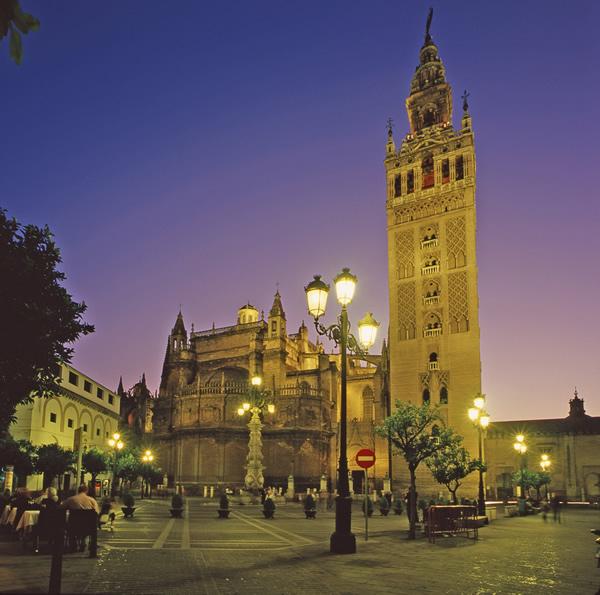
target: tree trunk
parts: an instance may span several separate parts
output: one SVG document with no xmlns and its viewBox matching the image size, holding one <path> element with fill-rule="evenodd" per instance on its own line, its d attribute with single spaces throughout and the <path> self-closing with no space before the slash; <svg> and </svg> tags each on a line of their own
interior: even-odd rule
<svg viewBox="0 0 600 595">
<path fill-rule="evenodd" d="M 458 488 L 456 488 L 453 490 L 452 490 L 449 488 L 448 488 L 451 494 L 452 499 L 452 503 L 453 505 L 457 505 L 458 503 L 456 493 Z"/>
<path fill-rule="evenodd" d="M 409 527 L 409 532 L 408 539 L 416 539 L 417 507 L 417 499 L 416 484 L 415 469 L 409 466 L 410 478 L 409 498 L 408 505 Z"/>
<path fill-rule="evenodd" d="M 91 482 L 92 484 L 90 492 L 90 496 L 95 498 L 96 497 L 95 488 L 96 484 L 96 480 L 97 474 L 92 474 L 92 478 Z"/>
</svg>

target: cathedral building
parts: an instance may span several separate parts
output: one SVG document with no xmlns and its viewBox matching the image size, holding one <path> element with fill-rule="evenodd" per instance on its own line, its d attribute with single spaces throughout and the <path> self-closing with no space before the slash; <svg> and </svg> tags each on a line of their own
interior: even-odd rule
<svg viewBox="0 0 600 595">
<path fill-rule="evenodd" d="M 310 341 L 308 329 L 303 322 L 296 333 L 288 334 L 286 316 L 278 291 L 266 320 L 253 305 L 246 304 L 238 310 L 236 323 L 231 326 L 188 332 L 181 311 L 168 338 L 158 399 L 153 399 L 153 432 L 158 443 L 159 459 L 171 482 L 183 483 L 188 489 L 205 485 L 243 487 L 248 443 L 247 417 L 238 415 L 238 411 L 248 395 L 250 377 L 260 375 L 275 407 L 274 413 L 264 412 L 262 434 L 265 484 L 286 486 L 290 475 L 294 478 L 296 490 L 320 486 L 322 478 L 331 487 L 335 477 L 337 454 L 337 427 L 340 377 L 339 355 L 325 353 L 321 344 Z M 376 358 L 369 358 L 376 363 L 350 360 L 348 390 L 353 431 L 348 439 L 357 449 L 372 444 L 374 423 L 384 415 L 385 408 L 381 403 L 381 373 Z"/>
<path fill-rule="evenodd" d="M 476 246 L 475 176 L 476 172 L 473 128 L 465 92 L 460 126 L 455 128 L 452 121 L 453 105 L 452 91 L 438 49 L 429 34 L 429 22 L 406 103 L 409 131 L 396 146 L 390 121 L 386 150 L 388 265 L 390 317 L 390 390 L 393 398 L 418 404 L 428 402 L 439 405 L 445 422 L 465 438 L 465 445 L 474 457 L 477 453 L 476 433 L 466 414 L 475 395 L 481 391 L 480 337 L 479 333 Z M 425 468 L 418 486 L 434 488 L 430 473 Z M 406 471 L 399 457 L 393 457 L 398 467 L 393 476 L 406 479 Z"/>
</svg>

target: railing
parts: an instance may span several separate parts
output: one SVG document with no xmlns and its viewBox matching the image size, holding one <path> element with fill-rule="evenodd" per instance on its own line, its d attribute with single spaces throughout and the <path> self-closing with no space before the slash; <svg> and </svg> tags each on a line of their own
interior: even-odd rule
<svg viewBox="0 0 600 595">
<path fill-rule="evenodd" d="M 438 336 L 442 334 L 442 328 L 440 327 L 436 328 L 425 329 L 424 332 L 424 336 L 427 337 Z"/>
<path fill-rule="evenodd" d="M 251 386 L 247 383 L 229 383 L 212 383 L 204 385 L 187 387 L 177 392 L 175 396 L 185 396 L 208 395 L 218 396 L 227 395 L 248 395 Z M 321 398 L 325 394 L 323 390 L 294 384 L 281 387 L 272 392 L 274 397 L 298 396 L 304 396 Z"/>
<path fill-rule="evenodd" d="M 190 339 L 197 337 L 203 337 L 226 333 L 236 329 L 240 327 L 244 327 L 244 329 L 260 328 L 266 324 L 264 321 L 260 321 L 256 322 L 246 323 L 223 327 L 215 328 L 202 331 L 196 331 L 190 334 Z"/>
<path fill-rule="evenodd" d="M 434 238 L 432 239 L 422 240 L 421 243 L 421 248 L 436 247 L 438 246 L 438 238 Z"/>
<path fill-rule="evenodd" d="M 422 275 L 429 275 L 434 274 L 440 271 L 440 265 L 438 264 L 434 264 L 436 265 L 433 265 L 422 267 L 421 272 L 422 270 Z"/>
<path fill-rule="evenodd" d="M 427 296 L 423 298 L 424 304 L 427 305 L 435 304 L 439 303 L 439 296 L 435 295 L 437 296 Z"/>
<path fill-rule="evenodd" d="M 428 363 L 428 368 L 430 371 L 433 370 L 439 370 L 439 362 L 435 361 L 432 361 Z"/>
</svg>

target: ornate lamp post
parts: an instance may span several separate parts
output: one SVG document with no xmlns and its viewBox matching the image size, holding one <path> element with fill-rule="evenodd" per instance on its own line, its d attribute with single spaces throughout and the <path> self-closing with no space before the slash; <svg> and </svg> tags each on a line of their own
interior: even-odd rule
<svg viewBox="0 0 600 595">
<path fill-rule="evenodd" d="M 249 401 L 244 403 L 238 410 L 238 415 L 242 416 L 250 410 L 251 418 L 248 423 L 249 433 L 249 439 L 248 452 L 245 469 L 246 467 L 245 485 L 246 489 L 256 494 L 260 488 L 264 486 L 262 443 L 262 428 L 261 415 L 265 409 L 271 414 L 275 412 L 275 405 L 267 400 L 270 395 L 270 391 L 261 389 L 262 379 L 259 375 L 254 375 L 251 380 L 251 386 L 248 395 Z"/>
<path fill-rule="evenodd" d="M 153 462 L 154 458 L 154 456 L 151 450 L 146 450 L 143 455 L 142 457 L 142 461 L 143 463 L 148 465 Z M 142 478 L 142 482 L 141 498 L 145 497 L 144 496 L 144 478 Z M 147 488 L 147 484 L 145 487 Z"/>
<path fill-rule="evenodd" d="M 474 407 L 470 408 L 468 412 L 469 417 L 476 427 L 478 431 L 478 451 L 480 464 L 479 473 L 478 506 L 478 514 L 485 517 L 485 496 L 484 473 L 482 466 L 484 465 L 483 454 L 483 435 L 490 422 L 490 418 L 485 409 L 485 395 L 480 395 L 474 399 L 473 403 Z"/>
<path fill-rule="evenodd" d="M 319 322 L 319 318 L 325 313 L 329 287 L 318 274 L 305 288 L 309 313 L 313 316 L 317 333 L 326 336 L 340 346 L 341 366 L 340 438 L 340 446 L 337 487 L 335 530 L 330 539 L 330 552 L 335 553 L 356 553 L 356 540 L 351 531 L 351 507 L 352 501 L 349 490 L 347 451 L 347 351 L 364 356 L 369 348 L 374 344 L 378 325 L 370 312 L 358 324 L 359 341 L 349 332 L 350 324 L 348 320 L 347 309 L 353 298 L 358 278 L 349 272 L 349 268 L 345 268 L 334 279 L 338 301 L 342 308 L 336 324 L 326 327 Z"/>
<path fill-rule="evenodd" d="M 112 474 L 111 493 L 112 497 L 116 495 L 116 472 L 117 456 L 118 452 L 122 450 L 125 444 L 120 440 L 120 434 L 116 431 L 108 441 L 108 445 L 113 449 L 113 465 Z"/>
<path fill-rule="evenodd" d="M 540 464 L 540 466 L 543 472 L 546 472 L 550 466 L 551 465 L 551 461 L 548 454 L 545 453 L 541 455 Z M 548 487 L 548 483 L 546 483 L 546 501 L 548 498 L 548 493 L 549 489 Z"/>
<path fill-rule="evenodd" d="M 525 512 L 525 484 L 524 480 L 525 458 L 524 456 L 527 450 L 527 446 L 524 441 L 525 439 L 524 435 L 520 434 L 516 436 L 516 440 L 513 446 L 516 451 L 521 455 L 520 460 L 520 486 L 521 496 L 519 502 L 519 512 L 524 515 Z"/>
</svg>

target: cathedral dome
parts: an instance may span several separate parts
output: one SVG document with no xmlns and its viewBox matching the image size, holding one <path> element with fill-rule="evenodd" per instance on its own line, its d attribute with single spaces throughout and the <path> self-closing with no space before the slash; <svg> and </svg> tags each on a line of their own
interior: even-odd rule
<svg viewBox="0 0 600 595">
<path fill-rule="evenodd" d="M 259 313 L 256 307 L 248 303 L 238 309 L 238 313 L 237 324 L 245 324 L 250 323 L 257 322 L 259 318 Z"/>
</svg>

